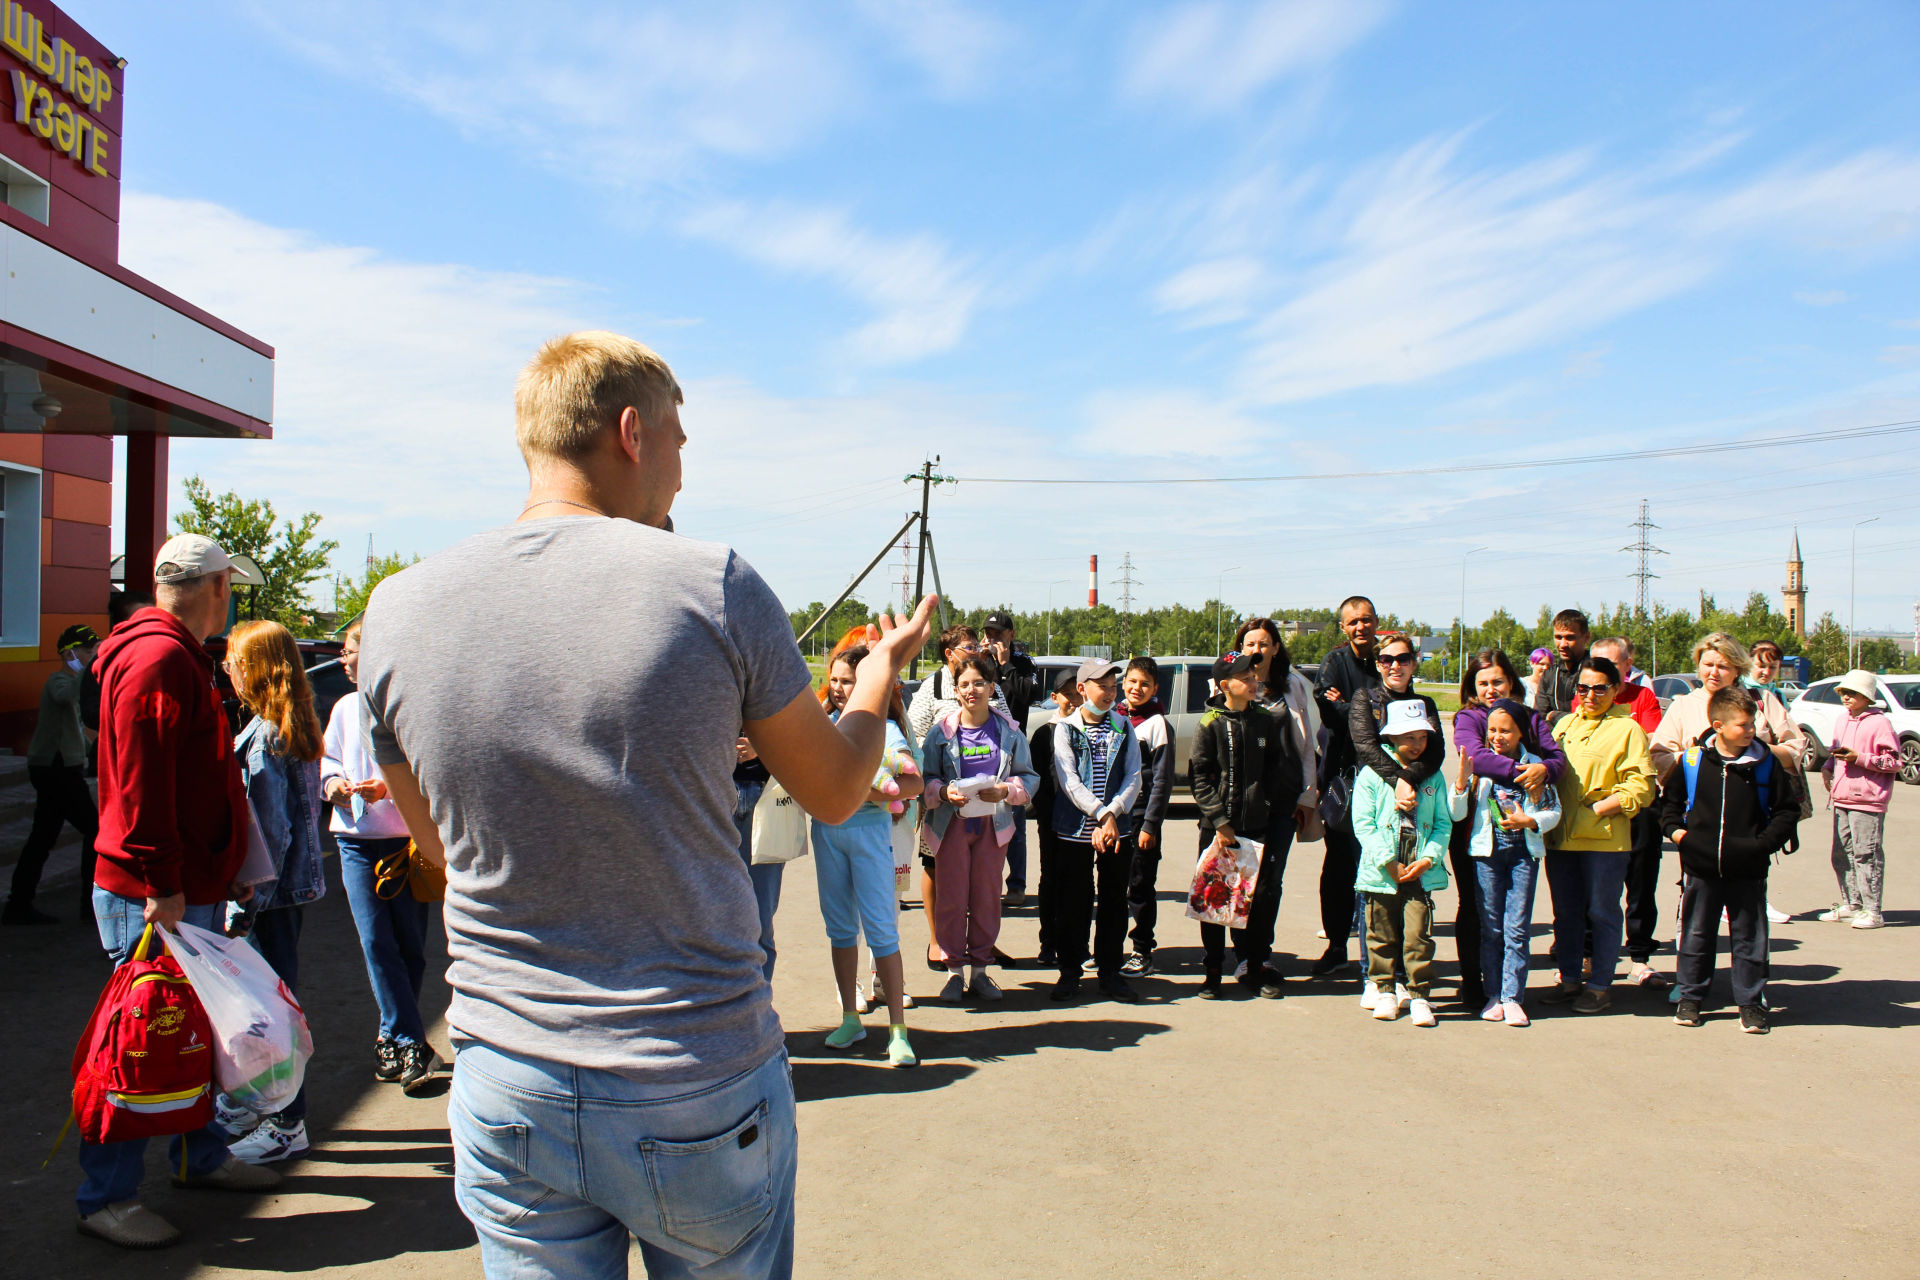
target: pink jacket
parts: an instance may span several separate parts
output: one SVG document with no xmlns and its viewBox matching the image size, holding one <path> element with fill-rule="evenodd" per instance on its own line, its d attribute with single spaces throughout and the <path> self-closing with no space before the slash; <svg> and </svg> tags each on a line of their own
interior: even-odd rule
<svg viewBox="0 0 1920 1280">
<path fill-rule="evenodd" d="M 1849 748 L 1858 754 L 1857 762 L 1842 762 L 1830 753 L 1822 769 L 1829 791 L 1829 806 L 1884 814 L 1888 807 L 1895 777 L 1901 766 L 1900 746 L 1887 714 L 1877 707 L 1870 707 L 1857 716 L 1843 716 L 1836 724 L 1830 749 Z"/>
</svg>

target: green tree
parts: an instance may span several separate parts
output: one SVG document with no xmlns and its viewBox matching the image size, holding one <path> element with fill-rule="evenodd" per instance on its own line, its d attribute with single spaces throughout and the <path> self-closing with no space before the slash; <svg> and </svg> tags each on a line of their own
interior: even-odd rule
<svg viewBox="0 0 1920 1280">
<path fill-rule="evenodd" d="M 341 629 L 363 612 L 373 590 L 382 580 L 418 562 L 421 556 L 415 554 L 409 558 L 395 553 L 375 557 L 359 579 L 348 578 L 340 584 L 335 609 L 335 626 Z"/>
<path fill-rule="evenodd" d="M 242 602 L 242 613 L 279 622 L 298 635 L 314 635 L 315 625 L 306 589 L 321 578 L 337 542 L 315 536 L 322 516 L 310 511 L 275 528 L 276 514 L 271 504 L 261 500 L 244 500 L 232 491 L 215 496 L 197 474 L 186 479 L 183 487 L 190 509 L 175 517 L 179 532 L 202 534 L 219 543 L 227 552 L 248 554 L 259 566 L 267 585 L 249 589 L 253 599 Z"/>
<path fill-rule="evenodd" d="M 1802 652 L 1811 662 L 1815 680 L 1841 674 L 1849 669 L 1847 636 L 1845 630 L 1840 628 L 1831 611 L 1822 615 L 1817 625 L 1807 636 Z"/>
</svg>

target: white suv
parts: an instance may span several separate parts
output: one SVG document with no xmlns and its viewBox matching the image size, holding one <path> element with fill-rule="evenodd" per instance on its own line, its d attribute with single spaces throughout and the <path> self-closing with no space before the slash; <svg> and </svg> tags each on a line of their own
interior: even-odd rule
<svg viewBox="0 0 1920 1280">
<path fill-rule="evenodd" d="M 1920 677 L 1909 676 L 1876 677 L 1879 692 L 1878 703 L 1888 712 L 1892 727 L 1899 739 L 1902 763 L 1899 779 L 1907 784 L 1920 784 Z M 1837 694 L 1837 678 L 1815 682 L 1790 704 L 1789 713 L 1809 736 L 1818 759 L 1823 760 L 1837 723 L 1846 712 Z"/>
</svg>

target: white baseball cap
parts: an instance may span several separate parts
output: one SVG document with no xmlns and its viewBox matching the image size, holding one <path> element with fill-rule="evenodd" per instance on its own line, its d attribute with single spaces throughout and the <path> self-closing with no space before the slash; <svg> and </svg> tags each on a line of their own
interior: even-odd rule
<svg viewBox="0 0 1920 1280">
<path fill-rule="evenodd" d="M 1389 702 L 1385 721 L 1380 731 L 1382 736 L 1395 736 L 1423 731 L 1436 734 L 1439 730 L 1427 714 L 1423 702 L 1413 699 L 1402 699 Z"/>
<path fill-rule="evenodd" d="M 156 555 L 154 581 L 159 584 L 183 581 L 218 572 L 229 571 L 234 567 L 231 558 L 219 544 L 203 535 L 183 532 L 168 539 Z"/>
</svg>

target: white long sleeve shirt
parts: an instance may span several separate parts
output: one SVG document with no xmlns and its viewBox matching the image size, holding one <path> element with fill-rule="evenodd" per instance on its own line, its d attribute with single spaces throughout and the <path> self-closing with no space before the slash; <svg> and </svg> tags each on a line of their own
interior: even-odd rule
<svg viewBox="0 0 1920 1280">
<path fill-rule="evenodd" d="M 371 750 L 370 720 L 364 695 L 357 691 L 338 700 L 331 712 L 325 734 L 321 778 L 323 796 L 330 780 L 337 777 L 348 783 L 361 783 L 382 778 Z M 359 818 L 355 817 L 351 805 L 328 804 L 332 814 L 330 828 L 334 834 L 365 839 L 403 838 L 410 835 L 400 814 L 389 799 L 368 804 Z"/>
</svg>

